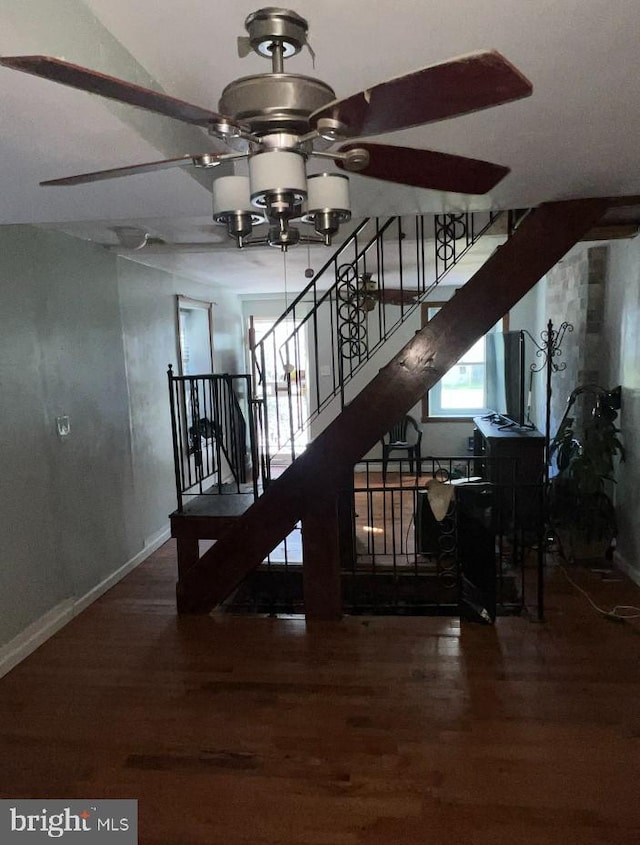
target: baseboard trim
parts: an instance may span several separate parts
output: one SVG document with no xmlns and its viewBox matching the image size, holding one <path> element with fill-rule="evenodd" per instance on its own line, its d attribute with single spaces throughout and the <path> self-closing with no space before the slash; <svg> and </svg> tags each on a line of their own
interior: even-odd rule
<svg viewBox="0 0 640 845">
<path fill-rule="evenodd" d="M 168 525 L 148 539 L 141 551 L 84 595 L 78 598 L 69 598 L 64 600 L 31 624 L 4 646 L 0 647 L 0 679 L 9 672 L 73 619 L 143 562 L 170 538 L 170 529 Z"/>
<path fill-rule="evenodd" d="M 617 568 L 621 570 L 625 574 L 637 585 L 640 586 L 640 571 L 631 565 L 619 552 L 615 551 L 613 560 Z"/>
<path fill-rule="evenodd" d="M 138 566 L 170 538 L 170 527 L 166 527 L 147 540 L 143 549 L 127 562 L 84 595 L 74 601 L 74 615 L 79 614 Z"/>
<path fill-rule="evenodd" d="M 74 616 L 74 604 L 73 599 L 66 599 L 53 608 L 31 624 L 6 645 L 0 649 L 0 679 L 11 670 L 69 622 Z"/>
</svg>

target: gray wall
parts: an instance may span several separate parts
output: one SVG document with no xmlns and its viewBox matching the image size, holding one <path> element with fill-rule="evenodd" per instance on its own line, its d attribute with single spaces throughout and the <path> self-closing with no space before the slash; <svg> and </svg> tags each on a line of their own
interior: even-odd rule
<svg viewBox="0 0 640 845">
<path fill-rule="evenodd" d="M 187 280 L 116 257 L 102 248 L 61 235 L 25 226 L 0 227 L 0 390 L 3 432 L 0 441 L 0 648 L 63 601 L 83 596 L 137 555 L 166 528 L 168 514 L 175 506 L 166 378 L 167 363 L 176 363 L 175 294 L 180 293 L 202 299 L 215 299 L 214 321 L 224 342 L 218 356 L 226 371 L 238 371 L 242 336 L 240 304 L 234 298 Z M 55 417 L 68 414 L 72 433 L 66 438 L 58 437 Z"/>
</svg>

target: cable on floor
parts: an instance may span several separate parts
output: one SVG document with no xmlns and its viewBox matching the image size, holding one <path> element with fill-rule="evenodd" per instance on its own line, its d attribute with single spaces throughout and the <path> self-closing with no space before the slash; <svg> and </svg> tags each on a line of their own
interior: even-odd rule
<svg viewBox="0 0 640 845">
<path fill-rule="evenodd" d="M 571 577 L 563 564 L 558 564 L 565 577 L 572 586 L 586 597 L 593 608 L 604 617 L 618 621 L 623 621 L 640 617 L 640 608 L 634 606 L 624 605 L 617 605 L 610 610 L 606 610 L 595 603 L 587 591 L 575 582 Z M 632 610 L 632 613 L 627 612 Z"/>
</svg>

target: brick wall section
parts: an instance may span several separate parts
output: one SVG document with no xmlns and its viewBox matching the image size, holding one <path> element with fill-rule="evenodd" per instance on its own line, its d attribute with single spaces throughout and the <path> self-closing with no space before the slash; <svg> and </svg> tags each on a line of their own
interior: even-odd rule
<svg viewBox="0 0 640 845">
<path fill-rule="evenodd" d="M 601 384 L 605 374 L 603 368 L 605 361 L 602 330 L 603 325 L 608 246 L 597 246 L 583 250 L 560 262 L 547 276 L 546 309 L 556 331 L 564 320 L 573 325 L 574 330 L 565 334 L 562 346 L 562 355 L 556 359 L 556 364 L 566 363 L 566 368 L 555 373 L 552 378 L 551 423 L 551 436 L 555 434 L 566 408 L 568 398 L 573 389 L 582 384 L 591 383 Z M 578 402 L 572 412 L 579 422 L 590 409 L 592 400 L 586 399 L 587 404 Z"/>
<path fill-rule="evenodd" d="M 603 246 L 589 248 L 587 256 L 588 267 L 587 302 L 585 348 L 582 382 L 595 383 L 605 386 L 606 374 L 603 368 L 604 359 L 603 352 L 603 336 L 605 289 L 607 269 L 608 247 Z"/>
</svg>

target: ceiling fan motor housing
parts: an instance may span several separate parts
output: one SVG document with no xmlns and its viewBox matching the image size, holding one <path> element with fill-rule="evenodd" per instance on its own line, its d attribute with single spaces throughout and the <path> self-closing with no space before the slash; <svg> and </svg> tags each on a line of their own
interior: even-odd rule
<svg viewBox="0 0 640 845">
<path fill-rule="evenodd" d="M 322 81 L 298 74 L 280 73 L 267 73 L 240 78 L 230 83 L 222 92 L 218 108 L 222 114 L 232 115 L 238 122 L 249 125 L 253 134 L 261 135 L 280 131 L 304 134 L 309 131 L 309 115 L 336 98 L 335 93 L 331 87 Z"/>
</svg>

